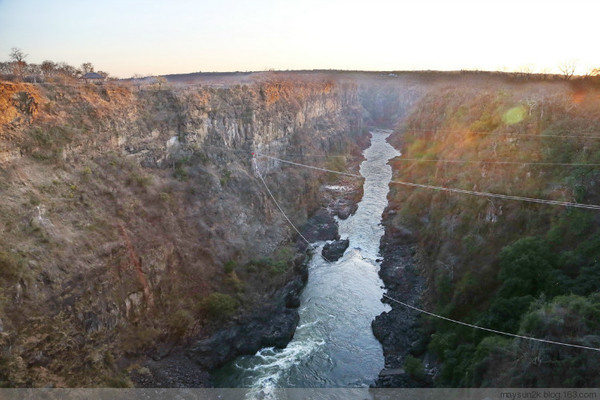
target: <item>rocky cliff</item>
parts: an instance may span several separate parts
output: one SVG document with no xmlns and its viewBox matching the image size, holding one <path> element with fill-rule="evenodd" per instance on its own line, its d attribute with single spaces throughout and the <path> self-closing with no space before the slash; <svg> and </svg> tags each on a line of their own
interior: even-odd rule
<svg viewBox="0 0 600 400">
<path fill-rule="evenodd" d="M 392 185 L 384 221 L 386 236 L 381 245 L 386 258 L 381 273 L 391 296 L 449 318 L 514 334 L 591 347 L 600 346 L 596 328 L 599 312 L 598 216 L 595 211 Z M 431 86 L 404 121 L 398 126 L 391 140 L 404 154 L 392 162 L 395 180 L 467 190 L 591 204 L 600 204 L 598 163 L 600 120 L 599 116 L 600 92 L 593 80 L 558 82 L 461 79 Z M 514 339 L 415 314 L 415 312 L 392 302 L 393 311 L 379 317 L 374 326 L 385 347 L 387 368 L 403 372 L 380 379 L 381 385 L 495 387 L 596 387 L 598 383 L 598 357 L 592 351 Z"/>
<path fill-rule="evenodd" d="M 290 230 L 256 177 L 251 158 L 253 150 L 284 157 L 287 153 L 334 152 L 341 155 L 354 150 L 350 135 L 361 131 L 362 113 L 355 84 L 331 81 L 270 79 L 256 84 L 226 87 L 159 86 L 140 89 L 123 84 L 89 85 L 37 85 L 0 82 L 0 384 L 12 386 L 45 386 L 130 385 L 129 375 L 146 375 L 145 359 L 165 357 L 175 344 L 207 337 L 224 326 L 242 320 L 299 275 L 298 251 Z M 300 225 L 318 205 L 317 193 L 322 178 L 310 171 L 290 170 L 280 174 L 280 166 L 261 159 L 255 161 L 292 219 Z"/>
</svg>

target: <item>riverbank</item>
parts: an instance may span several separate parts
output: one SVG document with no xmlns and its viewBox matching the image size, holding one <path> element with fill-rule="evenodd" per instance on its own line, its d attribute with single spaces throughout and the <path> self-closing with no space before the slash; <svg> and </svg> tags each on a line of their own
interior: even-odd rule
<svg viewBox="0 0 600 400">
<path fill-rule="evenodd" d="M 392 309 L 377 316 L 372 323 L 373 333 L 382 345 L 385 359 L 385 367 L 379 374 L 375 387 L 386 388 L 398 387 L 409 388 L 430 386 L 429 376 L 417 373 L 406 369 L 406 361 L 409 356 L 418 357 L 423 356 L 426 350 L 426 344 L 423 337 L 418 333 L 418 315 L 413 311 L 384 297 L 382 301 L 390 305 Z M 392 221 L 396 215 L 398 207 L 388 193 L 387 197 L 389 202 L 382 216 L 382 224 L 386 230 L 380 241 L 380 254 L 382 258 L 379 275 L 384 283 L 387 296 L 412 305 L 419 306 L 424 288 L 424 280 L 419 273 L 417 251 L 418 245 L 415 233 L 405 227 L 394 225 Z"/>
<path fill-rule="evenodd" d="M 137 387 L 214 387 L 211 372 L 219 368 L 239 356 L 254 354 L 262 348 L 272 347 L 284 349 L 294 336 L 299 320 L 300 295 L 308 279 L 308 262 L 311 256 L 306 244 L 301 238 L 297 237 L 295 241 L 296 254 L 292 262 L 293 266 L 282 287 L 262 295 L 260 300 L 254 302 L 266 306 L 254 308 L 249 312 L 239 316 L 209 337 L 201 340 L 190 340 L 169 348 L 159 349 L 151 355 L 141 368 L 133 369 L 129 376 Z M 335 217 L 345 219 L 355 213 L 363 194 L 361 182 L 355 179 L 336 176 L 335 180 L 329 181 L 321 185 L 318 194 L 318 207 L 311 217 L 299 228 L 303 236 L 311 242 L 318 241 L 334 241 L 339 239 L 338 224 Z M 364 159 L 357 150 L 349 153 L 347 161 L 347 169 L 358 174 L 360 162 Z M 358 136 L 358 147 L 361 151 L 370 144 L 368 135 Z M 319 257 L 315 254 L 311 257 Z"/>
<path fill-rule="evenodd" d="M 253 312 L 240 316 L 208 338 L 192 341 L 153 353 L 144 367 L 133 370 L 130 376 L 136 387 L 213 387 L 210 371 L 243 354 L 253 354 L 261 348 L 271 346 L 283 349 L 292 338 L 298 322 L 299 295 L 308 278 L 308 273 L 305 254 L 299 253 L 293 262 L 293 272 L 291 278 L 285 286 L 271 293 L 264 293 L 263 298 L 265 306 L 252 310 Z"/>
<path fill-rule="evenodd" d="M 332 227 L 326 220 L 340 211 L 334 208 L 352 196 L 358 196 L 354 188 L 364 187 L 362 198 L 355 214 L 345 220 L 333 220 L 339 227 L 339 237 L 336 231 L 325 237 L 306 232 L 307 239 L 317 245 L 320 252 L 323 242 L 340 238 L 349 240 L 349 248 L 338 261 L 332 262 L 315 255 L 309 265 L 310 279 L 301 296 L 300 324 L 293 339 L 284 350 L 265 348 L 255 355 L 240 357 L 215 373 L 215 382 L 218 387 L 249 387 L 259 391 L 280 387 L 367 387 L 373 383 L 384 364 L 381 345 L 372 334 L 371 322 L 375 316 L 388 308 L 380 303 L 383 283 L 377 274 L 378 266 L 376 262 L 380 239 L 384 229 L 378 224 L 385 206 L 391 171 L 386 161 L 397 154 L 385 141 L 386 134 L 374 133 L 370 145 L 364 152 L 365 162 L 360 163 L 362 157 L 355 162 L 365 180 L 356 179 L 338 184 L 331 182 L 321 188 L 327 200 L 309 228 Z"/>
<path fill-rule="evenodd" d="M 420 345 L 420 337 L 418 331 L 418 316 L 415 312 L 383 297 L 382 301 L 390 305 L 392 309 L 377 316 L 372 324 L 373 332 L 382 345 L 385 359 L 385 368 L 381 371 L 375 386 L 384 388 L 391 387 L 425 387 L 427 382 L 417 379 L 405 370 L 405 362 L 408 355 L 419 356 L 423 354 L 425 347 Z M 418 306 L 424 287 L 424 281 L 418 272 L 416 257 L 417 245 L 412 232 L 405 230 L 400 231 L 392 227 L 388 222 L 395 212 L 388 207 L 384 213 L 382 224 L 385 226 L 385 233 L 381 240 L 380 253 L 383 259 L 380 268 L 379 274 L 385 285 L 387 295 L 402 302 Z"/>
</svg>

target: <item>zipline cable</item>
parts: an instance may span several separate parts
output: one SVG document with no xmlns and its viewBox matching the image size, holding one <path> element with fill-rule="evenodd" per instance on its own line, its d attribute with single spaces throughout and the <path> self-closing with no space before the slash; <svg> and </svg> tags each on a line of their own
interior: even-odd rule
<svg viewBox="0 0 600 400">
<path fill-rule="evenodd" d="M 462 189 L 452 188 L 408 182 L 404 181 L 393 180 L 389 183 L 438 191 L 443 191 L 453 193 L 457 193 L 483 197 L 494 198 L 543 204 L 559 206 L 579 208 L 585 209 L 600 210 L 600 205 L 579 203 L 563 201 L 542 199 L 536 198 L 485 192 Z M 269 156 L 258 152 L 257 156 L 264 157 L 288 164 L 331 173 L 358 178 L 364 179 L 361 175 L 343 172 L 317 167 Z"/>
<path fill-rule="evenodd" d="M 261 173 L 257 163 L 255 162 L 255 158 L 253 158 L 253 162 L 255 166 L 255 169 L 259 178 L 263 184 L 270 197 L 273 201 L 276 206 L 289 224 L 307 244 L 310 247 L 314 250 L 318 247 L 312 244 L 308 240 L 293 223 L 279 204 L 268 186 Z M 319 253 L 322 258 L 326 261 L 330 263 L 332 262 L 320 253 Z"/>
<path fill-rule="evenodd" d="M 414 128 L 404 127 L 400 128 L 405 132 L 437 132 L 455 134 L 467 134 L 486 135 L 499 136 L 522 137 L 528 137 L 559 138 L 569 138 L 592 139 L 600 139 L 600 136 L 594 135 L 566 135 L 536 134 L 528 134 L 504 132 L 491 132 L 471 131 L 467 129 L 463 130 L 456 130 L 432 128 L 431 129 L 423 128 Z"/>
<path fill-rule="evenodd" d="M 497 334 L 527 340 L 562 346 L 582 349 L 596 351 L 600 352 L 600 348 L 597 348 L 569 343 L 537 338 L 528 336 L 520 335 L 483 327 L 456 320 L 439 315 L 411 305 L 396 299 L 384 293 L 383 297 L 389 300 L 420 313 L 475 329 L 486 331 Z M 273 194 L 266 183 L 254 158 L 255 169 L 259 178 L 263 184 L 269 195 L 285 219 L 307 244 L 312 247 L 312 244 L 304 237 L 286 214 L 275 198 Z M 331 262 L 321 254 L 320 254 L 323 259 L 329 262 Z M 330 172 L 337 172 L 335 171 L 327 171 Z"/>
<path fill-rule="evenodd" d="M 383 294 L 384 297 L 396 303 L 413 310 L 433 317 L 451 322 L 472 328 L 482 330 L 501 335 L 509 336 L 522 339 L 547 343 L 550 344 L 572 347 L 600 352 L 600 348 L 597 348 L 574 344 L 549 340 L 532 337 L 505 332 L 467 323 L 442 316 L 416 307 L 400 301 L 391 297 L 386 294 Z"/>
</svg>

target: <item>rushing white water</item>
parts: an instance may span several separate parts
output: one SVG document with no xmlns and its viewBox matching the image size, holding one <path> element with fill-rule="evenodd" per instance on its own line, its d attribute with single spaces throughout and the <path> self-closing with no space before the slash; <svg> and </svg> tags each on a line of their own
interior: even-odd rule
<svg viewBox="0 0 600 400">
<path fill-rule="evenodd" d="M 347 219 L 339 222 L 340 237 L 350 239 L 350 245 L 341 259 L 333 263 L 328 263 L 316 254 L 309 264 L 309 279 L 301 297 L 300 322 L 293 339 L 285 349 L 265 348 L 253 356 L 244 356 L 238 358 L 214 374 L 215 384 L 220 387 L 250 387 L 266 393 L 272 388 L 283 387 L 369 387 L 385 364 L 381 346 L 372 333 L 371 322 L 379 314 L 390 307 L 380 302 L 383 284 L 378 275 L 379 266 L 377 262 L 380 240 L 384 230 L 380 223 L 382 214 L 387 204 L 388 187 L 393 172 L 386 161 L 401 154 L 385 141 L 390 132 L 376 131 L 372 133 L 371 146 L 363 152 L 367 159 L 361 163 L 360 172 L 364 179 L 364 195 L 355 214 Z M 324 243 L 319 243 L 319 253 Z"/>
</svg>

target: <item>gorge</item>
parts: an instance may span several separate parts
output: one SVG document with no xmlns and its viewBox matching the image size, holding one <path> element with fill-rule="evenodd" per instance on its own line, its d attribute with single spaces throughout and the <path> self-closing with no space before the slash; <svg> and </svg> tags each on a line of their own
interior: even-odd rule
<svg viewBox="0 0 600 400">
<path fill-rule="evenodd" d="M 261 378 L 276 386 L 478 386 L 597 386 L 598 355 L 487 335 L 427 319 L 382 299 L 382 283 L 389 295 L 452 318 L 514 332 L 600 347 L 595 329 L 598 317 L 597 219 L 594 212 L 449 194 L 389 184 L 393 180 L 599 205 L 597 164 L 600 152 L 593 132 L 600 132 L 600 90 L 593 81 L 569 82 L 490 74 L 315 72 L 235 74 L 200 79 L 168 77 L 168 84 L 137 86 L 122 81 L 103 85 L 0 82 L 0 384 L 12 387 L 136 386 L 155 387 L 253 386 Z M 338 262 L 326 263 L 310 253 L 270 197 L 253 166 L 253 153 L 272 156 L 257 163 L 278 204 L 312 243 L 349 238 L 349 248 Z M 389 157 L 393 175 L 378 178 L 375 203 L 370 188 L 360 189 L 355 178 L 284 164 L 275 158 L 340 172 L 361 173 L 371 182 L 367 168 L 375 162 L 385 171 Z M 288 374 L 290 359 L 308 365 L 307 374 Z M 324 304 L 347 307 L 348 319 L 333 314 Z M 352 346 L 369 363 L 351 365 Z M 238 375 L 245 366 L 264 375 Z M 320 350 L 303 354 L 309 341 Z M 373 127 L 390 129 L 388 139 Z M 541 163 L 564 163 L 561 168 Z M 269 368 L 255 361 L 264 358 Z"/>
</svg>

